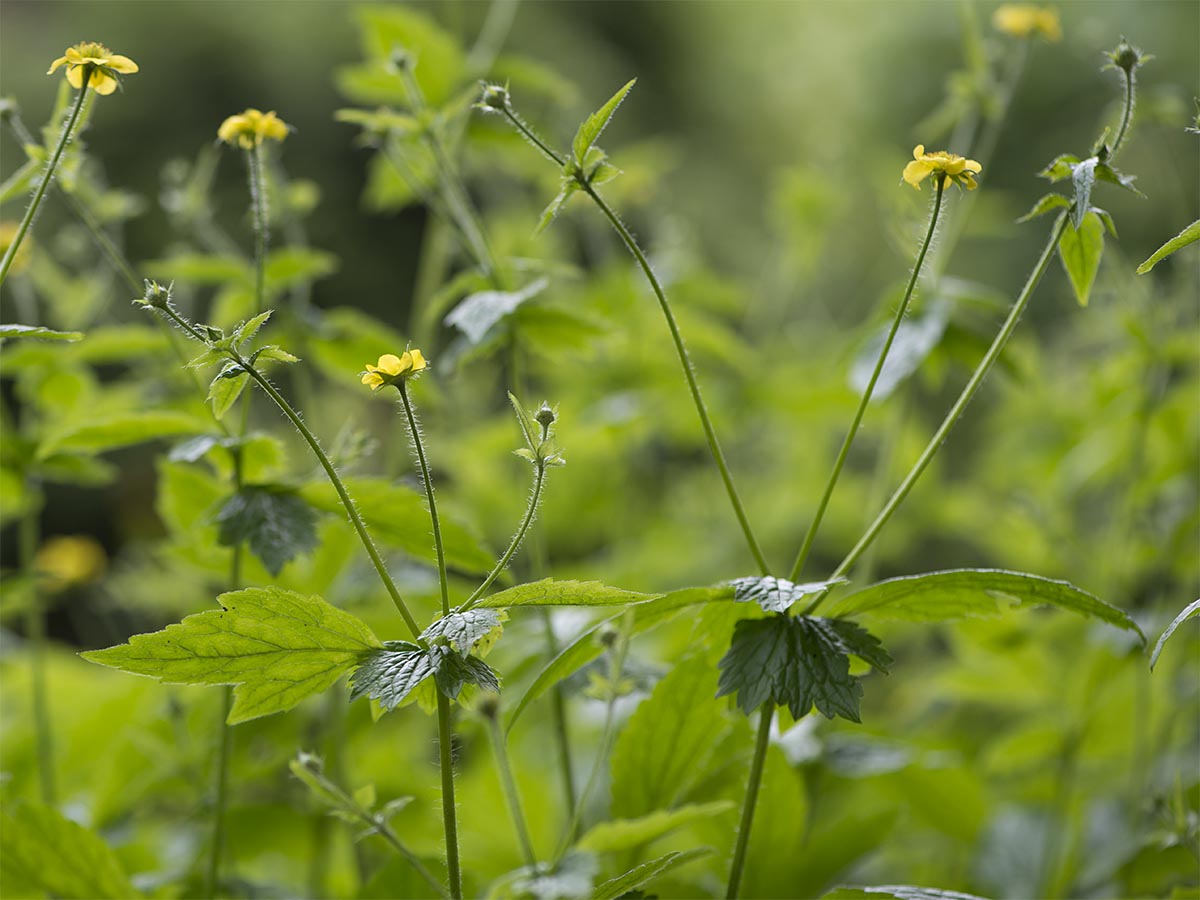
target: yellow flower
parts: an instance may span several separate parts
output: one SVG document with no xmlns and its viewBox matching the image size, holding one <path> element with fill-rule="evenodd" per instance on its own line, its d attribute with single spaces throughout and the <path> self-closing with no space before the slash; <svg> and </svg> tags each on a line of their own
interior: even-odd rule
<svg viewBox="0 0 1200 900">
<path fill-rule="evenodd" d="M 386 385 L 394 384 L 419 373 L 427 367 L 427 361 L 418 349 L 407 350 L 399 357 L 393 354 L 383 354 L 375 366 L 367 364 L 366 370 L 362 375 L 361 382 L 372 387 L 372 390 L 377 390 Z"/>
<path fill-rule="evenodd" d="M 35 557 L 35 569 L 45 577 L 50 589 L 58 590 L 96 580 L 103 574 L 107 564 L 105 552 L 98 542 L 88 536 L 52 536 L 42 544 Z"/>
<path fill-rule="evenodd" d="M 14 273 L 24 269 L 28 265 L 32 242 L 28 235 L 18 249 L 10 265 L 10 272 Z M 15 238 L 19 228 L 16 222 L 4 221 L 0 223 L 0 257 L 5 254 Z"/>
<path fill-rule="evenodd" d="M 908 163 L 903 172 L 903 180 L 919 191 L 921 181 L 932 175 L 937 180 L 943 175 L 949 180 L 970 190 L 976 188 L 975 175 L 981 171 L 981 163 L 944 151 L 926 153 L 923 145 L 917 145 L 913 151 L 914 160 Z"/>
<path fill-rule="evenodd" d="M 1031 4 L 1004 4 L 994 12 L 992 22 L 996 29 L 1014 37 L 1023 38 L 1039 35 L 1049 41 L 1060 42 L 1062 35 L 1060 20 L 1057 10 L 1051 7 L 1041 7 Z"/>
<path fill-rule="evenodd" d="M 218 130 L 218 139 L 230 144 L 235 143 L 242 148 L 248 150 L 262 144 L 265 139 L 282 141 L 287 137 L 289 126 L 272 111 L 265 113 L 250 107 L 242 113 L 226 118 Z"/>
<path fill-rule="evenodd" d="M 53 62 L 46 74 L 52 74 L 63 65 L 67 66 L 66 78 L 75 89 L 82 89 L 85 72 L 90 70 L 88 85 L 100 95 L 110 95 L 119 85 L 118 74 L 131 74 L 139 71 L 138 65 L 128 57 L 112 53 L 109 49 L 98 43 L 83 42 L 65 50 L 65 55 Z"/>
</svg>

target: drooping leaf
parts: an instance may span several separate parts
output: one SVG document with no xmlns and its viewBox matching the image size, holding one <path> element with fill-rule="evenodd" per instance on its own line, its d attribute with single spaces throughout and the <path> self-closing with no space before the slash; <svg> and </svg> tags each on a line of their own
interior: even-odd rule
<svg viewBox="0 0 1200 900">
<path fill-rule="evenodd" d="M 422 634 L 422 638 L 429 642 L 433 642 L 442 637 L 456 650 L 461 654 L 469 654 L 479 646 L 479 653 L 484 653 L 497 638 L 508 616 L 501 610 L 477 608 L 461 612 L 453 612 L 430 625 Z"/>
<path fill-rule="evenodd" d="M 522 304 L 542 292 L 550 284 L 547 278 L 539 278 L 518 291 L 485 291 L 472 294 L 459 303 L 444 319 L 445 323 L 458 328 L 472 345 L 480 343 L 494 325 L 510 315 Z"/>
<path fill-rule="evenodd" d="M 1072 168 L 1072 183 L 1074 191 L 1074 200 L 1071 210 L 1072 224 L 1077 231 L 1083 228 L 1083 219 L 1091 207 L 1091 193 L 1094 186 L 1098 161 L 1095 156 L 1075 164 Z"/>
<path fill-rule="evenodd" d="M 688 804 L 672 810 L 658 810 L 635 819 L 617 819 L 595 825 L 582 836 L 576 844 L 579 849 L 597 853 L 607 853 L 634 850 L 669 834 L 696 821 L 715 816 L 735 807 L 731 801 L 717 801 L 703 804 Z"/>
<path fill-rule="evenodd" d="M 1024 573 L 985 569 L 962 569 L 907 576 L 883 581 L 837 600 L 831 607 L 831 613 L 838 616 L 877 615 L 882 617 L 922 622 L 954 620 L 968 617 L 995 616 L 1006 606 L 1052 605 L 1103 621 L 1144 638 L 1136 623 L 1124 612 L 1067 582 Z"/>
<path fill-rule="evenodd" d="M 462 655 L 447 643 L 431 644 L 428 649 L 403 641 L 390 641 L 372 653 L 351 675 L 351 701 L 365 695 L 379 702 L 386 712 L 401 704 L 427 679 L 432 675 L 439 690 L 450 699 L 456 699 L 466 684 L 474 684 L 489 691 L 499 691 L 499 682 L 494 671 L 478 657 Z"/>
<path fill-rule="evenodd" d="M 249 377 L 245 369 L 240 365 L 231 361 L 227 363 L 213 379 L 206 399 L 211 403 L 214 416 L 221 420 L 237 400 L 247 384 Z"/>
<path fill-rule="evenodd" d="M 978 896 L 952 891 L 906 885 L 883 885 L 866 887 L 839 886 L 823 894 L 821 900 L 890 900 L 944 900 L 984 900 Z"/>
<path fill-rule="evenodd" d="M 487 663 L 475 656 L 463 656 L 448 646 L 440 647 L 435 645 L 429 649 L 435 663 L 434 675 L 437 686 L 441 693 L 452 700 L 457 699 L 464 686 L 471 684 L 492 692 L 500 692 L 499 678 L 496 673 Z"/>
<path fill-rule="evenodd" d="M 1059 255 L 1080 306 L 1087 307 L 1090 293 L 1100 265 L 1104 242 L 1104 225 L 1095 213 L 1087 211 L 1080 227 L 1071 226 L 1064 228 L 1059 244 Z"/>
<path fill-rule="evenodd" d="M 4 837 L 0 844 L 0 879 L 5 897 L 28 897 L 46 895 L 70 900 L 123 899 L 143 896 L 130 883 L 117 857 L 101 837 L 94 832 L 66 818 L 53 808 L 23 801 L 6 801 L 4 810 L 0 814 L 0 829 Z"/>
<path fill-rule="evenodd" d="M 83 340 L 84 333 L 76 331 L 61 331 L 42 326 L 36 326 L 17 324 L 0 324 L 0 340 L 15 338 L 32 338 L 45 341 L 77 342 Z"/>
<path fill-rule="evenodd" d="M 1137 274 L 1144 274 L 1152 270 L 1158 262 L 1186 246 L 1200 239 L 1200 220 L 1197 220 L 1183 229 L 1178 235 L 1168 241 L 1159 248 L 1137 268 Z"/>
<path fill-rule="evenodd" d="M 587 607 L 622 606 L 650 601 L 662 596 L 635 592 L 608 586 L 598 582 L 583 582 L 568 580 L 547 579 L 521 585 L 490 595 L 477 604 L 478 608 L 502 608 L 520 606 L 582 606 Z"/>
<path fill-rule="evenodd" d="M 231 497 L 217 514 L 215 520 L 219 527 L 218 539 L 222 546 L 235 547 L 244 541 L 272 575 L 278 575 L 284 565 L 298 555 L 313 550 L 318 544 L 315 512 L 294 490 L 278 485 L 247 485 Z"/>
<path fill-rule="evenodd" d="M 1054 160 L 1037 175 L 1046 178 L 1053 183 L 1060 181 L 1072 176 L 1074 166 L 1081 162 L 1079 157 L 1069 154 L 1062 154 Z"/>
<path fill-rule="evenodd" d="M 1122 174 L 1110 165 L 1100 161 L 1095 167 L 1095 177 L 1100 180 L 1117 185 L 1141 197 L 1145 196 L 1133 183 L 1137 177 Z"/>
<path fill-rule="evenodd" d="M 874 638 L 862 630 L 850 631 L 841 623 L 818 617 L 800 617 L 791 618 L 778 617 L 738 621 L 730 648 L 718 665 L 721 671 L 718 696 L 736 694 L 738 706 L 748 715 L 768 701 L 788 708 L 794 718 L 805 716 L 814 706 L 830 719 L 839 716 L 858 723 L 862 689 L 858 679 L 849 675 L 849 653 L 859 655 L 880 669 L 891 661 Z"/>
<path fill-rule="evenodd" d="M 271 587 L 246 589 L 218 596 L 222 608 L 193 615 L 158 632 L 132 636 L 127 644 L 79 654 L 88 661 L 176 684 L 235 685 L 234 704 L 228 719 L 230 725 L 289 709 L 307 697 L 323 691 L 383 645 L 363 622 L 319 598 Z"/>
<path fill-rule="evenodd" d="M 1055 210 L 1069 208 L 1072 202 L 1066 197 L 1054 191 L 1041 197 L 1027 213 L 1015 221 L 1019 223 L 1023 223 Z"/>
<path fill-rule="evenodd" d="M 629 81 L 619 90 L 598 110 L 589 116 L 580 126 L 573 140 L 572 145 L 575 161 L 578 165 L 583 166 L 588 153 L 607 125 L 618 107 L 635 84 L 636 78 Z"/>
<path fill-rule="evenodd" d="M 1154 668 L 1166 642 L 1181 624 L 1190 618 L 1200 614 L 1200 598 L 1187 606 L 1181 612 L 1170 624 L 1159 638 L 1156 643 L 1151 654 L 1150 663 L 1151 671 Z"/>
<path fill-rule="evenodd" d="M 591 896 L 593 900 L 614 900 L 631 895 L 631 893 L 666 872 L 702 857 L 710 855 L 713 851 L 707 847 L 698 847 L 685 851 L 674 851 L 639 865 L 621 875 L 597 885 Z"/>
<path fill-rule="evenodd" d="M 810 597 L 824 592 L 834 585 L 843 583 L 848 579 L 840 578 L 830 581 L 814 582 L 797 584 L 787 580 L 770 576 L 755 576 L 736 579 L 730 582 L 734 589 L 734 599 L 738 602 L 756 602 L 764 611 L 784 613 L 796 602 L 806 597 Z"/>
</svg>

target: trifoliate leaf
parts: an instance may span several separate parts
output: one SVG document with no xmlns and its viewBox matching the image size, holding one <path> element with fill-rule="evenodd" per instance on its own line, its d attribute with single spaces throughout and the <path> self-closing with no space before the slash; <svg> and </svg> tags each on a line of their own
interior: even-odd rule
<svg viewBox="0 0 1200 900">
<path fill-rule="evenodd" d="M 598 110 L 587 118 L 580 126 L 573 140 L 572 147 L 575 161 L 580 167 L 584 165 L 588 152 L 608 124 L 616 110 L 636 82 L 633 78 L 619 90 Z"/>
<path fill-rule="evenodd" d="M 1096 214 L 1089 212 L 1083 218 L 1081 228 L 1073 226 L 1064 228 L 1059 244 L 1059 257 L 1068 276 L 1079 304 L 1086 307 L 1100 265 L 1104 241 L 1104 225 Z"/>
<path fill-rule="evenodd" d="M 729 583 L 735 588 L 734 599 L 738 602 L 755 602 L 766 611 L 784 613 L 800 599 L 822 593 L 837 584 L 843 583 L 848 579 L 840 578 L 829 581 L 796 584 L 787 580 L 770 576 L 737 578 Z"/>
<path fill-rule="evenodd" d="M 478 647 L 481 654 L 485 653 L 495 641 L 503 629 L 503 623 L 507 618 L 507 614 L 502 610 L 479 608 L 460 612 L 453 612 L 430 625 L 421 635 L 424 640 L 433 644 L 438 638 L 444 638 L 456 650 L 461 654 L 469 654 Z"/>
<path fill-rule="evenodd" d="M 597 885 L 591 895 L 592 900 L 615 900 L 634 897 L 637 889 L 664 873 L 694 860 L 711 854 L 713 849 L 706 847 L 699 847 L 684 851 L 674 851 L 639 865 L 621 875 Z"/>
<path fill-rule="evenodd" d="M 1057 209 L 1071 207 L 1071 201 L 1066 197 L 1055 192 L 1051 192 L 1041 197 L 1027 213 L 1015 221 L 1019 223 L 1023 223 Z"/>
<path fill-rule="evenodd" d="M 519 606 L 621 606 L 649 601 L 661 595 L 644 594 L 608 586 L 598 582 L 582 582 L 570 580 L 557 580 L 548 578 L 540 581 L 521 585 L 490 595 L 479 602 L 477 608 L 501 608 Z"/>
<path fill-rule="evenodd" d="M 1141 635 L 1140 629 L 1126 613 L 1067 582 L 1024 573 L 984 569 L 966 569 L 937 572 L 886 580 L 839 599 L 831 608 L 838 616 L 877 615 L 882 617 L 921 622 L 943 621 L 997 615 L 1004 606 L 1054 605 Z"/>
<path fill-rule="evenodd" d="M 433 644 L 426 649 L 408 642 L 392 641 L 377 650 L 351 674 L 351 701 L 365 695 L 378 702 L 386 712 L 401 704 L 432 675 L 439 691 L 451 699 L 456 699 L 466 684 L 473 684 L 490 691 L 499 691 L 500 687 L 496 673 L 478 657 L 463 657 L 447 643 Z"/>
<path fill-rule="evenodd" d="M 1185 228 L 1176 236 L 1165 243 L 1137 268 L 1137 274 L 1145 274 L 1153 269 L 1158 262 L 1182 248 L 1200 239 L 1200 219 Z"/>
<path fill-rule="evenodd" d="M 718 665 L 721 670 L 718 697 L 736 693 L 739 706 L 747 715 L 768 701 L 788 708 L 795 719 L 806 715 L 814 706 L 829 719 L 838 716 L 858 722 L 862 688 L 857 679 L 850 676 L 848 653 L 858 655 L 880 668 L 891 661 L 875 639 L 861 629 L 847 630 L 846 623 L 815 617 L 777 618 L 738 621 L 730 648 Z"/>
<path fill-rule="evenodd" d="M 314 549 L 318 544 L 315 512 L 295 491 L 279 485 L 250 485 L 244 487 L 224 504 L 214 519 L 219 526 L 218 541 L 223 546 L 234 547 L 244 541 L 272 575 L 278 575 L 285 564 L 298 555 Z"/>
<path fill-rule="evenodd" d="M 246 386 L 249 376 L 243 367 L 233 362 L 228 362 L 213 379 L 210 386 L 207 398 L 212 404 L 213 414 L 217 419 L 221 419 L 235 403 Z"/>
<path fill-rule="evenodd" d="M 6 801 L 0 821 L 4 839 L 0 844 L 0 876 L 6 897 L 52 896 L 68 900 L 123 899 L 143 896 L 130 883 L 117 857 L 103 839 L 94 832 L 68 819 L 53 808 L 22 801 Z"/>
<path fill-rule="evenodd" d="M 1154 668 L 1166 642 L 1181 624 L 1190 618 L 1200 614 L 1200 598 L 1187 606 L 1170 624 L 1159 638 L 1156 643 L 1151 654 L 1150 663 L 1151 671 Z"/>
<path fill-rule="evenodd" d="M 383 646 L 368 627 L 353 615 L 335 608 L 317 596 L 307 596 L 273 587 L 234 591 L 217 597 L 223 608 L 192 615 L 162 631 L 132 636 L 128 643 L 79 655 L 92 662 L 175 684 L 235 685 L 233 707 L 227 721 L 234 724 L 292 708 L 308 696 L 320 693 Z"/>
<path fill-rule="evenodd" d="M 84 333 L 76 331 L 60 331 L 42 326 L 34 326 L 18 324 L 0 324 L 0 340 L 15 338 L 32 338 L 47 341 L 78 342 L 84 338 Z"/>
</svg>

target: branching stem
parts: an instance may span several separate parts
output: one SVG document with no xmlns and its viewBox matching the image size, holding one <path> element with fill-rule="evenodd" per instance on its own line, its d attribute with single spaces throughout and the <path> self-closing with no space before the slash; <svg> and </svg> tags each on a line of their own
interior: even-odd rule
<svg viewBox="0 0 1200 900">
<path fill-rule="evenodd" d="M 545 481 L 546 465 L 539 460 L 533 488 L 524 518 L 514 535 L 507 549 L 481 584 L 461 607 L 462 612 L 468 610 L 478 603 L 486 591 L 505 569 L 520 546 L 538 511 Z"/>
</svg>

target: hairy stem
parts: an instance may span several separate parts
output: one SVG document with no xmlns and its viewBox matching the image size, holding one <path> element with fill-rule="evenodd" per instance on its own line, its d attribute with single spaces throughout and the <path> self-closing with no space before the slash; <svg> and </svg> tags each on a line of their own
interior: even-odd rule
<svg viewBox="0 0 1200 900">
<path fill-rule="evenodd" d="M 421 435 L 412 404 L 407 393 L 406 381 L 401 380 L 398 385 L 408 424 L 410 434 L 418 459 L 430 514 L 438 568 L 442 613 L 443 617 L 449 613 L 448 582 L 443 542 L 432 480 L 422 441 Z"/>
<path fill-rule="evenodd" d="M 41 503 L 37 503 L 20 521 L 18 534 L 21 570 L 29 580 L 30 599 L 25 616 L 26 637 L 29 643 L 32 711 L 34 726 L 38 775 L 41 800 L 46 806 L 54 806 L 57 801 L 53 734 L 48 703 L 46 668 L 47 645 L 45 615 L 34 562 L 39 536 L 39 519 Z"/>
<path fill-rule="evenodd" d="M 518 789 L 507 753 L 506 738 L 500 726 L 498 716 L 494 709 L 486 718 L 504 794 L 526 865 L 532 870 L 537 864 L 537 858 L 531 840 Z"/>
<path fill-rule="evenodd" d="M 1130 124 L 1135 104 L 1135 77 L 1132 70 L 1121 69 L 1125 80 L 1125 95 L 1122 119 L 1117 135 L 1109 152 L 1109 161 L 1113 159 L 1122 145 Z"/>
<path fill-rule="evenodd" d="M 963 390 L 920 456 L 884 507 L 857 543 L 832 573 L 831 579 L 840 577 L 848 571 L 871 544 L 919 479 L 942 445 L 1005 347 L 1036 288 L 1047 268 L 1069 219 L 1064 214 L 1056 223 L 1040 257 L 996 337 L 971 376 Z M 804 612 L 811 615 L 824 599 L 823 594 L 817 597 Z"/>
<path fill-rule="evenodd" d="M 254 315 L 261 313 L 265 306 L 265 269 L 269 240 L 268 202 L 263 172 L 261 144 L 245 151 L 248 177 L 248 185 L 252 203 L 255 244 L 254 252 L 255 272 L 255 300 Z"/>
<path fill-rule="evenodd" d="M 232 727 L 226 722 L 233 703 L 233 687 L 226 686 L 222 689 L 221 716 L 219 725 L 212 819 L 211 843 L 205 875 L 205 897 L 216 898 L 220 896 L 220 872 L 224 845 L 225 823 L 228 789 L 229 762 L 232 749 Z M 240 554 L 240 545 L 235 550 L 235 554 Z"/>
<path fill-rule="evenodd" d="M 726 896 L 730 900 L 737 899 L 744 869 L 751 831 L 769 743 L 771 725 L 775 708 L 773 703 L 768 702 L 763 705 L 760 712 L 760 721 L 738 833 Z"/>
<path fill-rule="evenodd" d="M 900 325 L 904 318 L 925 258 L 935 232 L 942 203 L 946 180 L 944 176 L 938 182 L 934 205 L 927 231 L 909 281 L 877 360 L 834 464 L 824 491 L 791 570 L 789 580 L 795 581 L 799 576 L 807 559 L 845 462 L 875 388 Z"/>
<path fill-rule="evenodd" d="M 57 145 L 12 241 L 0 262 L 0 285 L 4 282 L 19 249 L 34 219 L 64 151 L 72 136 L 87 95 L 89 81 L 93 66 L 89 64 L 84 66 L 82 83 L 84 87 L 80 89 Z"/>
<path fill-rule="evenodd" d="M 532 491 L 523 520 L 514 535 L 508 547 L 484 580 L 461 607 L 463 611 L 470 609 L 481 599 L 487 589 L 506 568 L 520 546 L 537 513 L 540 504 L 546 473 L 546 465 L 539 461 Z"/>
<path fill-rule="evenodd" d="M 439 742 L 439 757 L 442 788 L 442 807 L 447 866 L 451 897 L 455 900 L 461 900 L 463 893 L 459 853 L 453 765 L 453 739 L 449 699 L 439 689 L 436 690 L 438 710 Z"/>
</svg>

